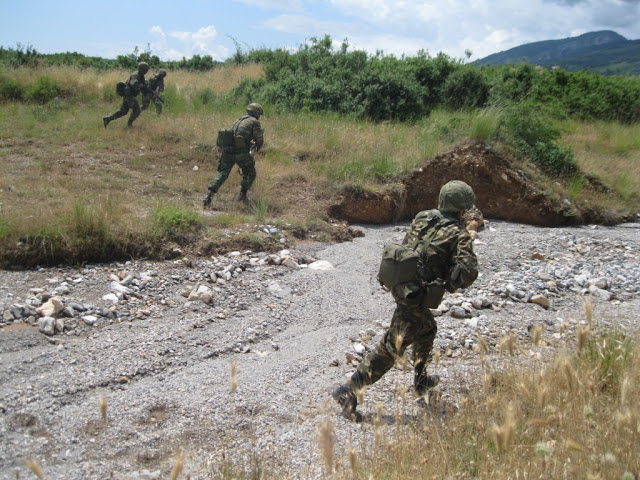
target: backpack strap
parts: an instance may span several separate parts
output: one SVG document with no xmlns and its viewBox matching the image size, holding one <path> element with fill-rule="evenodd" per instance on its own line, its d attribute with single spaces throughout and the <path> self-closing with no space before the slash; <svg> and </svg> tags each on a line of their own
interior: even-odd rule
<svg viewBox="0 0 640 480">
<path fill-rule="evenodd" d="M 233 131 L 234 135 L 238 135 L 238 129 L 240 125 L 242 122 L 250 117 L 250 115 L 244 115 L 235 122 L 231 129 Z"/>
</svg>

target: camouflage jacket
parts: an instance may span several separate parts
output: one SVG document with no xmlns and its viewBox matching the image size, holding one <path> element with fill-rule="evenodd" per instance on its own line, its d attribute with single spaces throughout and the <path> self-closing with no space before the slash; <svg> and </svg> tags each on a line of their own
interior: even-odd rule
<svg viewBox="0 0 640 480">
<path fill-rule="evenodd" d="M 153 91 L 159 93 L 164 91 L 164 77 L 158 74 L 154 74 L 149 81 L 149 88 Z"/>
<path fill-rule="evenodd" d="M 134 97 L 138 95 L 145 86 L 146 82 L 144 75 L 136 71 L 131 74 L 129 79 L 127 83 L 129 90 L 130 95 L 134 96 Z"/>
<path fill-rule="evenodd" d="M 236 121 L 232 127 L 235 134 L 244 138 L 247 152 L 254 143 L 256 152 L 262 148 L 264 142 L 263 133 L 259 120 L 254 117 L 249 115 L 245 115 Z"/>
<path fill-rule="evenodd" d="M 473 250 L 472 240 L 468 232 L 457 218 L 436 209 L 419 212 L 414 219 L 404 239 L 403 244 L 415 244 L 422 231 L 422 240 L 429 236 L 430 225 L 437 229 L 430 243 L 424 248 L 424 241 L 415 249 L 421 253 L 418 276 L 425 283 L 437 282 L 443 283 L 445 288 L 450 292 L 470 286 L 478 276 L 477 258 Z"/>
</svg>

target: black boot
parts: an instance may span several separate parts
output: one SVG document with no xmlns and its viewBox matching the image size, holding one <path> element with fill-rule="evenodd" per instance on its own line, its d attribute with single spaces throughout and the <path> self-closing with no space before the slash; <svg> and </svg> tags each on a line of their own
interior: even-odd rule
<svg viewBox="0 0 640 480">
<path fill-rule="evenodd" d="M 103 124 L 106 129 L 110 121 L 111 120 L 109 116 L 104 116 L 103 119 Z"/>
<path fill-rule="evenodd" d="M 210 206 L 214 193 L 212 190 L 209 190 L 207 194 L 203 199 L 203 207 L 206 208 L 209 206 Z"/>
<path fill-rule="evenodd" d="M 247 195 L 247 191 L 243 189 L 240 193 L 238 199 L 238 201 L 242 201 L 243 203 L 248 204 L 249 202 L 248 196 Z"/>
<path fill-rule="evenodd" d="M 342 408 L 341 414 L 346 418 L 353 421 L 358 422 L 362 421 L 362 415 L 356 411 L 357 403 L 357 391 L 363 387 L 364 383 L 360 374 L 357 370 L 352 376 L 350 382 L 337 387 L 331 394 L 332 396 Z"/>
<path fill-rule="evenodd" d="M 429 390 L 433 388 L 439 384 L 440 378 L 438 375 L 427 375 L 425 365 L 424 363 L 419 363 L 414 366 L 415 371 L 414 382 L 414 386 L 417 396 L 423 396 Z"/>
</svg>

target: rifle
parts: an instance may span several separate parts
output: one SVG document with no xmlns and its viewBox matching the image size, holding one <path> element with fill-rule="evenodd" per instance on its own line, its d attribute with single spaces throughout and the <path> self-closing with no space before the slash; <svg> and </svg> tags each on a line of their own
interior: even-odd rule
<svg viewBox="0 0 640 480">
<path fill-rule="evenodd" d="M 163 99 L 147 85 L 146 84 L 141 88 L 141 92 L 144 94 L 152 96 L 151 97 L 154 101 L 155 104 L 157 99 L 160 103 L 165 103 Z"/>
</svg>

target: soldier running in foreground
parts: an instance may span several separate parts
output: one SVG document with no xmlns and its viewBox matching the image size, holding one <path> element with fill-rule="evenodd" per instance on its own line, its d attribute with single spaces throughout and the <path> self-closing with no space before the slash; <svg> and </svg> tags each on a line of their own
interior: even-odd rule
<svg viewBox="0 0 640 480">
<path fill-rule="evenodd" d="M 238 119 L 231 128 L 234 136 L 234 145 L 222 147 L 222 154 L 219 160 L 218 173 L 209 186 L 207 195 L 203 198 L 203 204 L 206 209 L 211 203 L 213 196 L 227 179 L 234 164 L 238 165 L 242 172 L 241 192 L 238 199 L 246 203 L 248 202 L 247 192 L 253 183 L 256 177 L 255 160 L 252 153 L 260 150 L 264 144 L 263 133 L 259 120 L 260 116 L 264 113 L 260 104 L 252 103 L 246 107 L 247 114 Z"/>
<path fill-rule="evenodd" d="M 140 62 L 138 66 L 137 70 L 131 74 L 125 85 L 123 99 L 120 109 L 111 115 L 102 117 L 105 129 L 111 121 L 126 115 L 130 109 L 132 110 L 126 126 L 133 127 L 133 121 L 140 115 L 141 111 L 140 106 L 135 97 L 142 91 L 149 92 L 150 90 L 147 84 L 144 76 L 149 70 L 149 65 L 145 62 Z"/>
<path fill-rule="evenodd" d="M 459 288 L 467 288 L 477 279 L 477 258 L 473 251 L 472 240 L 461 221 L 463 213 L 474 205 L 475 196 L 470 186 L 461 181 L 453 180 L 443 186 L 439 194 L 438 209 L 423 211 L 417 214 L 402 243 L 415 246 L 416 251 L 420 253 L 417 278 L 415 282 L 400 284 L 391 291 L 397 304 L 390 326 L 375 349 L 362 360 L 348 383 L 340 386 L 333 391 L 332 395 L 342 408 L 342 414 L 351 420 L 360 421 L 362 417 L 356 410 L 358 391 L 378 381 L 404 354 L 407 347 L 413 346 L 412 357 L 414 369 L 414 386 L 419 405 L 423 407 L 428 405 L 423 396 L 440 381 L 438 375 L 427 375 L 427 366 L 431 359 L 431 353 L 437 330 L 437 324 L 429 308 L 436 308 L 442 299 L 445 291 L 454 292 Z"/>
</svg>

